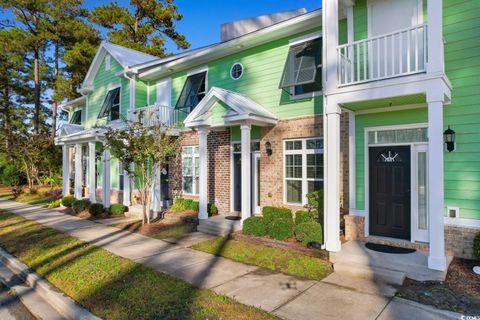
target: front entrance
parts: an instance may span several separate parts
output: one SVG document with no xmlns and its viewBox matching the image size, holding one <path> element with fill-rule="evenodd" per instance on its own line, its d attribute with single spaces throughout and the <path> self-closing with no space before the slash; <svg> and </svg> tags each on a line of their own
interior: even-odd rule
<svg viewBox="0 0 480 320">
<path fill-rule="evenodd" d="M 411 153 L 410 146 L 389 146 L 385 147 L 369 147 L 369 206 L 370 210 L 369 227 L 369 233 L 372 235 L 397 238 L 410 240 L 411 236 Z"/>
<path fill-rule="evenodd" d="M 252 204 L 252 213 L 256 214 L 260 212 L 260 182 L 259 178 L 260 174 L 260 152 L 253 152 L 251 156 L 251 178 L 252 186 L 251 190 L 252 192 L 251 198 Z M 233 155 L 233 210 L 237 212 L 241 212 L 241 190 L 242 192 L 241 183 L 241 153 L 236 153 L 236 151 Z"/>
</svg>

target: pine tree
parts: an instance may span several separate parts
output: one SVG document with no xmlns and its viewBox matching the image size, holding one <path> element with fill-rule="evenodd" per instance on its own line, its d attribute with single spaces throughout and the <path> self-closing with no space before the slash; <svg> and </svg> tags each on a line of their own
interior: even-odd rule
<svg viewBox="0 0 480 320">
<path fill-rule="evenodd" d="M 108 38 L 110 42 L 143 52 L 161 57 L 166 56 L 165 47 L 166 41 L 170 38 L 179 48 L 186 49 L 191 45 L 186 41 L 186 37 L 176 31 L 175 21 L 181 21 L 182 17 L 179 11 L 173 0 L 131 0 L 130 4 L 134 8 L 132 13 L 128 8 L 119 6 L 116 2 L 98 7 L 93 10 L 90 17 L 91 21 L 105 28 L 109 29 Z"/>
</svg>

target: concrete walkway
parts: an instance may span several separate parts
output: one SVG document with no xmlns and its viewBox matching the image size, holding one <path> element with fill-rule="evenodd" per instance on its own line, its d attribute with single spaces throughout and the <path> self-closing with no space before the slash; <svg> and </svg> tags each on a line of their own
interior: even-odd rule
<svg viewBox="0 0 480 320">
<path fill-rule="evenodd" d="M 106 225 L 64 214 L 57 210 L 0 200 L 0 209 L 4 209 L 53 228 L 96 245 L 117 255 L 143 264 L 161 272 L 172 275 L 193 284 L 228 296 L 244 304 L 256 306 L 285 319 L 339 319 L 344 318 L 367 319 L 438 319 L 458 319 L 459 315 L 438 310 L 398 298 L 390 298 L 380 294 L 356 291 L 330 283 L 300 279 L 280 273 L 236 262 L 231 260 L 186 248 L 180 244 L 171 243 L 128 232 Z"/>
</svg>

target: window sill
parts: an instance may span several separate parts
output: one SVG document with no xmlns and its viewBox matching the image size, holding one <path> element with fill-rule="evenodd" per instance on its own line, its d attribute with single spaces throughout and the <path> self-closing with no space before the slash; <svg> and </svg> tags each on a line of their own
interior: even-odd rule
<svg viewBox="0 0 480 320">
<path fill-rule="evenodd" d="M 290 100 L 293 101 L 297 100 L 306 99 L 322 96 L 323 96 L 323 91 L 317 91 L 315 92 L 310 93 L 295 95 L 290 95 Z"/>
</svg>

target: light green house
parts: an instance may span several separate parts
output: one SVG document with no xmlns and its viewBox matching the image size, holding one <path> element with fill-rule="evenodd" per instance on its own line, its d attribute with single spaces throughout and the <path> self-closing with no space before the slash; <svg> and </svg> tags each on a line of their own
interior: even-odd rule
<svg viewBox="0 0 480 320">
<path fill-rule="evenodd" d="M 426 250 L 422 264 L 431 269 L 445 271 L 450 256 L 471 257 L 471 240 L 480 227 L 480 111 L 476 105 L 480 94 L 477 74 L 480 69 L 479 41 L 480 5 L 476 0 L 406 0 L 324 0 L 323 9 L 310 12 L 299 10 L 278 15 L 243 20 L 224 25 L 221 42 L 161 59 L 108 43 L 101 45 L 80 91 L 82 97 L 64 104 L 62 108 L 69 112 L 70 123 L 63 126 L 56 142 L 64 147 L 64 194 L 70 193 L 72 186 L 76 197 L 88 197 L 93 201 L 135 203 L 135 186 L 123 172 L 121 165 L 107 153 L 98 156 L 96 145 L 103 140 L 104 126 L 121 126 L 122 120 L 150 122 L 140 115 L 152 113 L 160 115 L 160 126 L 180 124 L 179 136 L 182 140 L 182 153 L 163 172 L 155 191 L 154 212 L 161 210 L 176 195 L 198 199 L 200 203 L 200 226 L 208 224 L 207 203 L 215 203 L 221 215 L 238 214 L 242 220 L 261 213 L 261 208 L 268 205 L 281 206 L 299 210 L 307 203 L 306 193 L 323 188 L 325 197 L 325 246 L 331 253 L 341 253 L 340 232 L 344 233 L 346 240 L 367 240 Z"/>
</svg>

